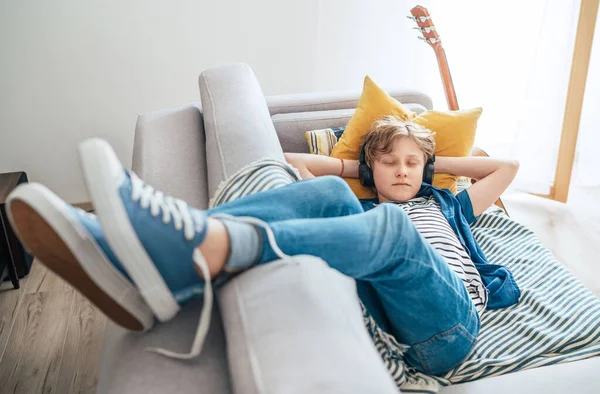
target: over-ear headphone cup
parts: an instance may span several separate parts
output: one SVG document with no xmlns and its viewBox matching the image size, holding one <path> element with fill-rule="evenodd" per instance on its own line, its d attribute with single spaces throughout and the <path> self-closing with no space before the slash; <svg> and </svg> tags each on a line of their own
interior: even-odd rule
<svg viewBox="0 0 600 394">
<path fill-rule="evenodd" d="M 359 165 L 358 172 L 360 182 L 362 186 L 367 187 L 373 187 L 375 186 L 373 174 L 371 168 L 367 165 L 366 161 L 365 144 L 363 143 L 360 150 L 359 159 Z"/>
<path fill-rule="evenodd" d="M 371 169 L 365 163 L 361 163 L 360 165 L 359 163 L 359 179 L 362 186 L 367 187 L 373 187 L 374 185 L 374 181 Z"/>
<path fill-rule="evenodd" d="M 433 183 L 434 171 L 434 162 L 430 159 L 425 165 L 424 169 L 423 178 L 423 182 L 431 185 Z"/>
</svg>

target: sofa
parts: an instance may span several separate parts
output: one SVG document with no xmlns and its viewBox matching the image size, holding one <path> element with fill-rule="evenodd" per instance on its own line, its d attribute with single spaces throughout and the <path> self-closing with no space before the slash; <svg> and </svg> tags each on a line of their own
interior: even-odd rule
<svg viewBox="0 0 600 394">
<path fill-rule="evenodd" d="M 189 302 L 173 320 L 156 326 L 146 333 L 131 333 L 111 323 L 107 326 L 97 386 L 97 393 L 139 393 L 188 392 L 217 394 L 274 393 L 399 393 L 365 328 L 354 281 L 329 268 L 325 262 L 313 256 L 296 256 L 293 260 L 275 262 L 252 269 L 236 277 L 217 292 L 208 335 L 201 356 L 189 361 L 174 360 L 146 351 L 145 347 L 156 346 L 182 352 L 189 349 L 199 318 L 202 301 L 197 299 Z M 201 101 L 139 116 L 136 124 L 132 168 L 148 183 L 197 207 L 206 208 L 220 183 L 246 164 L 262 158 L 284 159 L 283 152 L 309 152 L 304 133 L 309 130 L 346 125 L 356 106 L 361 92 L 335 92 L 264 97 L 258 81 L 248 65 L 231 64 L 201 72 L 199 83 Z M 441 393 L 600 393 L 600 381 L 596 373 L 600 368 L 600 357 L 570 363 L 549 366 L 442 388 Z M 393 90 L 389 93 L 417 113 L 433 107 L 428 95 L 414 91 Z"/>
</svg>

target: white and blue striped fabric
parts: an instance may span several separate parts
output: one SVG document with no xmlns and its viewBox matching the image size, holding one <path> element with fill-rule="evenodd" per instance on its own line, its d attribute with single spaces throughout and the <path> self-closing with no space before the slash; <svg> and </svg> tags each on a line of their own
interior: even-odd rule
<svg viewBox="0 0 600 394">
<path fill-rule="evenodd" d="M 499 209 L 493 206 L 471 226 L 475 238 L 490 262 L 506 266 L 513 274 L 522 291 L 520 302 L 506 309 L 487 311 L 483 314 L 480 334 L 475 347 L 466 360 L 438 380 L 443 384 L 459 383 L 485 377 L 500 375 L 520 370 L 576 360 L 600 355 L 600 300 L 563 266 L 554 257 L 531 230 L 508 217 Z"/>
<path fill-rule="evenodd" d="M 531 368 L 573 361 L 600 355 L 600 300 L 554 258 L 552 254 L 531 230 L 510 218 L 500 209 L 493 205 L 471 227 L 473 234 L 490 263 L 505 265 L 510 269 L 521 289 L 522 295 L 518 304 L 499 310 L 488 310 L 483 313 L 481 330 L 475 346 L 463 362 L 442 376 L 425 378 L 404 366 L 401 347 L 376 331 L 372 331 L 372 337 L 390 372 L 403 391 L 424 393 L 435 392 L 429 388 L 434 380 L 441 385 L 456 384 Z M 429 383 L 411 390 L 404 390 L 405 382 L 413 380 L 411 375 Z M 365 313 L 365 321 L 373 324 L 369 316 Z"/>
<path fill-rule="evenodd" d="M 227 202 L 262 191 L 265 191 L 278 188 L 302 179 L 297 169 L 286 163 L 273 159 L 265 158 L 246 165 L 228 178 L 220 183 L 213 197 L 209 203 L 209 209 Z"/>
<path fill-rule="evenodd" d="M 419 373 L 403 364 L 403 352 L 407 347 L 396 342 L 394 338 L 380 329 L 363 308 L 365 325 L 386 366 L 402 392 L 419 393 L 433 393 L 439 391 L 439 387 L 548 365 L 578 360 L 600 355 L 600 300 L 559 263 L 531 230 L 507 216 L 499 207 L 492 206 L 471 225 L 472 232 L 490 263 L 504 265 L 510 269 L 521 289 L 522 295 L 518 304 L 504 309 L 483 312 L 481 330 L 476 344 L 464 361 L 443 376 L 433 377 Z M 220 185 L 219 190 L 211 201 L 210 207 L 254 193 L 280 187 L 300 179 L 299 174 L 289 165 L 273 160 L 261 160 L 245 167 Z"/>
</svg>

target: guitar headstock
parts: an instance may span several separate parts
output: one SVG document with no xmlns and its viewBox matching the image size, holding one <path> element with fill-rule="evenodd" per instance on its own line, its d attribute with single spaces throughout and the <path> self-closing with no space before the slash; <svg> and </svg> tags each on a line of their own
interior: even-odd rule
<svg viewBox="0 0 600 394">
<path fill-rule="evenodd" d="M 407 17 L 413 20 L 417 23 L 418 27 L 414 27 L 421 32 L 422 36 L 417 37 L 426 42 L 435 49 L 441 46 L 441 40 L 431 19 L 431 17 L 428 11 L 425 7 L 420 6 L 416 6 L 410 11 L 412 15 Z"/>
</svg>

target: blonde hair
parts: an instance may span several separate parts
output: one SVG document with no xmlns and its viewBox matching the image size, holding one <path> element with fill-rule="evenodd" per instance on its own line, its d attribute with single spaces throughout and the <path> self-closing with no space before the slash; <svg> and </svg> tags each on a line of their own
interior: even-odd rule
<svg viewBox="0 0 600 394">
<path fill-rule="evenodd" d="M 364 139 L 365 156 L 365 160 L 368 166 L 372 168 L 374 162 L 380 154 L 390 153 L 392 151 L 394 142 L 403 138 L 410 138 L 419 145 L 424 154 L 425 163 L 434 153 L 436 144 L 434 138 L 435 132 L 409 121 L 404 121 L 393 116 L 388 115 L 378 120 L 374 123 Z"/>
</svg>

